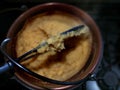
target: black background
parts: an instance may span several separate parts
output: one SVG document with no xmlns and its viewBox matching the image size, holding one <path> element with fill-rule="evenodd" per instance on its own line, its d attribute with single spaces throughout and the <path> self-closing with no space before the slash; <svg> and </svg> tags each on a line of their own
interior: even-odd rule
<svg viewBox="0 0 120 90">
<path fill-rule="evenodd" d="M 99 28 L 103 38 L 104 51 L 103 58 L 101 59 L 105 59 L 108 64 L 120 65 L 120 27 L 120 1 L 118 0 L 83 0 L 85 1 L 81 0 L 43 0 L 6 0 L 2 1 L 2 0 L 0 2 L 0 44 L 6 37 L 7 32 L 14 21 L 18 16 L 28 9 L 36 5 L 48 2 L 61 2 L 73 5 L 82 9 L 92 17 L 95 21 Z M 13 78 L 13 74 L 9 74 L 7 71 L 7 73 L 0 75 L 0 90 L 6 89 L 7 90 L 11 89 L 22 90 L 27 90 L 26 88 L 21 85 L 16 81 Z M 0 63 L 3 63 L 3 57 L 0 53 Z M 77 90 L 80 89 L 79 87 Z"/>
</svg>

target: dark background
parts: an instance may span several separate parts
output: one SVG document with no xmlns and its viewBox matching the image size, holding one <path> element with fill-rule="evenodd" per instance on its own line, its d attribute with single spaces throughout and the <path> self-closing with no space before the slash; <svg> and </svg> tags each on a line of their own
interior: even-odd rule
<svg viewBox="0 0 120 90">
<path fill-rule="evenodd" d="M 8 30 L 16 18 L 25 11 L 30 8 L 36 5 L 48 2 L 60 2 L 70 4 L 80 8 L 90 15 L 94 20 L 98 26 L 100 30 L 103 40 L 104 51 L 102 60 L 101 64 L 102 68 L 100 69 L 105 69 L 109 67 L 111 68 L 114 66 L 118 66 L 118 68 L 119 70 L 116 72 L 120 73 L 119 71 L 120 69 L 120 33 L 120 0 L 5 0 L 1 0 L 0 3 L 0 44 L 6 37 L 6 35 Z M 7 90 L 11 89 L 22 90 L 27 90 L 27 89 L 14 80 L 13 74 L 9 74 L 8 72 L 0 76 L 0 90 L 6 89 Z M 3 57 L 0 53 L 0 59 L 1 57 L 0 63 L 3 63 Z M 113 90 L 120 90 L 120 89 L 110 89 Z M 101 89 L 104 90 L 110 90 L 108 89 Z M 119 83 L 118 86 L 120 85 L 120 81 L 118 83 Z M 80 89 L 79 87 L 77 90 Z M 106 70 L 105 72 L 107 72 Z M 120 76 L 119 74 L 118 76 Z M 118 78 L 119 80 L 120 78 Z"/>
</svg>

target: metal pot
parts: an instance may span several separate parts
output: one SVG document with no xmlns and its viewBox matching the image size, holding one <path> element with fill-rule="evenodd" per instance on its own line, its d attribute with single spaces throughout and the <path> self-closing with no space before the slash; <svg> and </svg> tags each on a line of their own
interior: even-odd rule
<svg viewBox="0 0 120 90">
<path fill-rule="evenodd" d="M 0 67 L 0 71 L 6 71 L 10 69 L 7 67 L 11 67 L 15 69 L 15 74 L 14 74 L 18 81 L 22 84 L 30 88 L 37 89 L 53 89 L 57 90 L 64 89 L 74 88 L 80 85 L 81 84 L 91 76 L 95 71 L 102 57 L 103 50 L 101 34 L 98 27 L 97 26 L 93 19 L 85 12 L 79 8 L 78 8 L 74 6 L 62 3 L 57 3 L 53 2 L 51 3 L 47 3 L 38 5 L 26 11 L 17 18 L 12 25 L 9 30 L 7 34 L 7 39 L 6 38 L 2 44 L 2 45 L 5 49 L 8 54 L 13 58 L 15 58 L 14 47 L 15 47 L 14 43 L 16 39 L 15 37 L 19 31 L 22 27 L 27 18 L 35 15 L 39 13 L 41 13 L 52 10 L 58 10 L 63 11 L 80 18 L 81 19 L 82 19 L 85 24 L 89 27 L 92 33 L 93 37 L 93 41 L 91 56 L 90 56 L 89 60 L 82 70 L 82 71 L 78 73 L 70 79 L 65 82 L 78 82 L 80 83 L 70 84 L 63 85 L 59 84 L 59 85 L 56 83 L 47 82 L 37 78 L 29 74 L 23 70 L 20 69 L 20 68 L 13 64 L 13 62 L 9 61 L 9 57 L 8 59 L 8 63 Z M 7 45 L 6 44 L 7 40 L 8 41 L 10 42 Z M 5 47 L 4 47 L 5 45 L 7 46 Z M 10 41 L 9 40 L 10 38 Z"/>
</svg>

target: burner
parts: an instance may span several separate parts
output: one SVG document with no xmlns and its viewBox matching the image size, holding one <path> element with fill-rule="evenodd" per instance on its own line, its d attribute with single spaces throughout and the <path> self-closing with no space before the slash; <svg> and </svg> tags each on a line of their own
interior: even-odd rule
<svg viewBox="0 0 120 90">
<path fill-rule="evenodd" d="M 106 70 L 101 70 L 98 75 L 98 76 L 97 80 L 98 78 L 98 83 L 101 88 L 105 90 L 119 90 L 115 87 L 118 87 L 120 78 L 118 76 L 116 72 L 112 70 L 108 70 L 110 69 Z"/>
</svg>

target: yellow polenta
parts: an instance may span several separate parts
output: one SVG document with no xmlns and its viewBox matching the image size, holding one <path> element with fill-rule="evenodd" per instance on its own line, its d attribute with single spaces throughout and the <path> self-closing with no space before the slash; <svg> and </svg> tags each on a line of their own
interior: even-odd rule
<svg viewBox="0 0 120 90">
<path fill-rule="evenodd" d="M 49 78 L 62 81 L 66 80 L 70 78 L 82 69 L 86 63 L 89 57 L 91 51 L 92 41 L 92 37 L 90 31 L 86 38 L 84 35 L 73 37 L 66 40 L 65 39 L 64 45 L 65 43 L 65 49 L 60 52 L 56 53 L 52 52 L 54 51 L 49 51 L 45 53 L 41 54 L 38 54 L 35 56 L 26 61 L 21 62 L 21 64 L 22 64 L 29 69 L 39 74 Z M 78 18 L 68 14 L 60 12 L 55 12 L 51 14 L 46 13 L 37 15 L 27 20 L 24 26 L 20 31 L 17 36 L 16 45 L 16 49 L 17 57 L 34 48 L 44 40 L 46 40 L 52 36 L 56 35 L 73 27 L 84 23 Z"/>
</svg>

